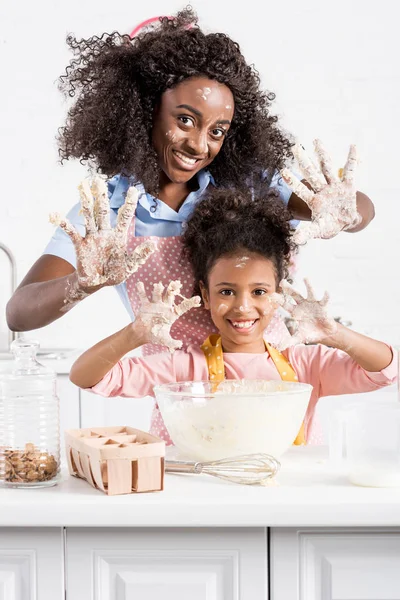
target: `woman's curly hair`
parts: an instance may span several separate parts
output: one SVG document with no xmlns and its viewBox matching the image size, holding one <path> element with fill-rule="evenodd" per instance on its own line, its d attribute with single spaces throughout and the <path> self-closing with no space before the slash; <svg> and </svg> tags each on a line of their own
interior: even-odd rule
<svg viewBox="0 0 400 600">
<path fill-rule="evenodd" d="M 275 190 L 269 190 L 254 198 L 251 190 L 213 189 L 202 202 L 198 204 L 187 224 L 182 236 L 183 254 L 189 261 L 193 268 L 195 281 L 195 293 L 199 292 L 199 281 L 208 284 L 208 276 L 216 261 L 223 256 L 234 256 L 243 252 L 256 253 L 271 261 L 275 267 L 277 287 L 282 279 L 288 277 L 288 267 L 292 256 L 297 248 L 292 240 L 293 229 L 290 222 L 291 216 L 278 197 Z"/>
<path fill-rule="evenodd" d="M 208 169 L 220 186 L 235 187 L 262 171 L 271 174 L 281 168 L 291 155 L 289 139 L 281 132 L 277 124 L 277 117 L 270 114 L 270 106 L 276 95 L 260 91 L 259 73 L 245 61 L 238 44 L 222 33 L 205 34 L 197 25 L 197 15 L 188 7 L 173 18 L 163 16 L 155 29 L 140 33 L 132 39 L 117 32 L 80 40 L 70 36 L 67 42 L 74 55 L 64 75 L 60 76 L 60 90 L 74 99 L 64 127 L 60 128 L 58 137 L 60 161 L 76 158 L 94 164 L 99 171 L 110 177 L 121 172 L 136 177 L 152 194 L 157 193 L 160 169 L 152 141 L 153 112 L 164 92 L 190 77 L 204 76 L 226 85 L 234 95 L 235 109 L 232 125 L 219 153 Z"/>
</svg>

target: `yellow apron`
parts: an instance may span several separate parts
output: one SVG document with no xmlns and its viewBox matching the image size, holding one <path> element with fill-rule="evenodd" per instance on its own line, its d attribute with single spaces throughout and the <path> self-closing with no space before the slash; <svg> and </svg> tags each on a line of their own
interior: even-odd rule
<svg viewBox="0 0 400 600">
<path fill-rule="evenodd" d="M 210 380 L 217 383 L 225 380 L 225 374 L 223 352 L 221 341 L 221 337 L 217 334 L 211 334 L 202 345 L 201 348 L 205 356 L 208 368 L 209 376 Z M 284 355 L 274 348 L 265 342 L 266 348 L 282 380 L 294 382 L 298 381 L 296 373 Z M 293 443 L 296 445 L 301 445 L 306 443 L 303 423 L 297 436 Z"/>
</svg>

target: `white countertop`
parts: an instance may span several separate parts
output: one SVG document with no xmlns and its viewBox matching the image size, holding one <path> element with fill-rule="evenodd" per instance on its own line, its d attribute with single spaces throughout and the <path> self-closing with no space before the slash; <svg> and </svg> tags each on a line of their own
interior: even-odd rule
<svg viewBox="0 0 400 600">
<path fill-rule="evenodd" d="M 368 488 L 355 487 L 347 482 L 344 476 L 336 474 L 330 469 L 325 448 L 299 447 L 290 450 L 282 460 L 282 467 L 274 486 L 264 487 L 242 486 L 228 483 L 206 476 L 166 474 L 164 492 L 108 496 L 94 489 L 84 481 L 65 474 L 61 483 L 55 487 L 40 489 L 0 489 L 0 526 L 71 526 L 192 527 L 273 526 L 278 527 L 303 526 L 400 526 L 400 489 Z"/>
</svg>

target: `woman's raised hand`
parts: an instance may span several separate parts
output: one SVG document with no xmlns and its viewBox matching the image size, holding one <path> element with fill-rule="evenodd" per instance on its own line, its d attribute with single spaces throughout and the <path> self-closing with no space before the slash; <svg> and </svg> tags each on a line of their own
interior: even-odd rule
<svg viewBox="0 0 400 600">
<path fill-rule="evenodd" d="M 83 238 L 68 220 L 55 213 L 49 217 L 53 224 L 58 225 L 68 234 L 74 244 L 77 260 L 77 268 L 78 284 L 83 293 L 92 289 L 105 286 L 117 285 L 123 282 L 142 265 L 156 249 L 155 243 L 149 241 L 145 242 L 137 247 L 132 253 L 128 253 L 127 246 L 128 230 L 137 205 L 138 193 L 135 187 L 129 187 L 124 205 L 119 209 L 116 227 L 112 228 L 110 222 L 108 194 L 106 182 L 101 177 L 96 177 L 91 182 L 84 180 L 79 187 L 81 202 L 81 209 L 85 220 L 86 234 Z"/>
<path fill-rule="evenodd" d="M 293 153 L 304 177 L 311 186 L 312 190 L 308 189 L 288 168 L 281 171 L 282 177 L 290 189 L 307 204 L 311 211 L 311 222 L 303 225 L 294 233 L 293 240 L 300 245 L 306 243 L 309 239 L 318 238 L 330 239 L 336 236 L 341 231 L 355 227 L 361 222 L 361 217 L 357 211 L 356 190 L 354 182 L 354 178 L 357 162 L 356 146 L 351 145 L 345 167 L 337 173 L 333 167 L 332 161 L 319 140 L 315 140 L 314 145 L 320 166 L 319 170 L 300 145 L 296 144 L 293 148 Z"/>
<path fill-rule="evenodd" d="M 289 345 L 291 346 L 302 343 L 315 343 L 319 342 L 324 343 L 325 340 L 337 332 L 338 325 L 333 318 L 328 315 L 327 306 L 329 299 L 327 291 L 321 300 L 316 299 L 312 288 L 308 280 L 304 279 L 307 292 L 307 297 L 305 298 L 298 292 L 285 279 L 280 284 L 283 294 L 272 294 L 273 299 L 285 310 L 289 313 L 292 320 L 297 324 L 297 328 L 290 339 Z M 281 350 L 285 348 L 278 348 Z"/>
<path fill-rule="evenodd" d="M 140 331 L 145 343 L 149 343 L 160 344 L 167 347 L 171 352 L 182 347 L 182 342 L 171 337 L 170 330 L 174 322 L 182 315 L 191 309 L 196 308 L 200 306 L 201 300 L 198 295 L 188 299 L 180 295 L 180 291 L 182 286 L 179 281 L 171 281 L 166 289 L 162 283 L 154 283 L 151 301 L 148 299 L 143 282 L 137 282 L 137 291 L 141 302 L 142 303 L 133 326 Z M 175 301 L 177 295 L 183 299 L 178 305 Z"/>
</svg>

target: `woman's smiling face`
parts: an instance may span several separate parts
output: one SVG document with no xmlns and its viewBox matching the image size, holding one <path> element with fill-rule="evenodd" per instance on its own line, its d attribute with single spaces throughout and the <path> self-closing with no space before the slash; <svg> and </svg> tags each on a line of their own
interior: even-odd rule
<svg viewBox="0 0 400 600">
<path fill-rule="evenodd" d="M 272 300 L 271 295 L 276 292 L 276 271 L 272 262 L 261 255 L 244 251 L 233 256 L 224 256 L 217 260 L 209 273 L 207 285 L 201 284 L 202 296 L 206 308 L 210 310 L 212 320 L 220 332 L 224 351 L 229 352 L 263 352 L 265 348 L 263 338 L 263 334 L 271 319 L 278 305 Z"/>
<path fill-rule="evenodd" d="M 209 165 L 217 155 L 221 148 L 232 121 L 234 112 L 234 101 L 232 93 L 228 87 L 214 80 L 203 77 L 195 77 L 183 81 L 173 88 L 169 89 L 163 94 L 159 105 L 155 110 L 152 135 L 153 143 L 162 170 L 171 182 L 178 183 L 186 183 L 199 171 Z"/>
</svg>

